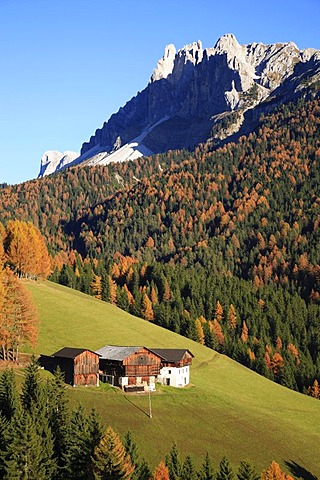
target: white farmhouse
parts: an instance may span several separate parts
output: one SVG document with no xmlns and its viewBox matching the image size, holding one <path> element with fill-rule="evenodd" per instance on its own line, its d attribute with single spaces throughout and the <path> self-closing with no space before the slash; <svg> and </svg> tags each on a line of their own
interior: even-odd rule
<svg viewBox="0 0 320 480">
<path fill-rule="evenodd" d="M 184 387 L 190 383 L 190 366 L 192 362 L 193 354 L 189 350 L 181 349 L 149 349 L 153 352 L 161 357 L 161 367 L 157 379 L 161 384 L 180 388 Z"/>
</svg>

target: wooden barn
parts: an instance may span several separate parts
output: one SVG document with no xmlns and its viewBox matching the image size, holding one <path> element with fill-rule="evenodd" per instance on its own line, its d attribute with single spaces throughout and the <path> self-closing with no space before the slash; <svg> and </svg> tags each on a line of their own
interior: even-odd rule
<svg viewBox="0 0 320 480">
<path fill-rule="evenodd" d="M 194 356 L 188 349 L 152 349 L 151 351 L 161 357 L 161 368 L 157 380 L 160 383 L 178 388 L 184 387 L 190 383 L 190 367 Z"/>
<path fill-rule="evenodd" d="M 101 381 L 107 382 L 120 387 L 127 391 L 143 391 L 148 389 L 155 390 L 155 383 L 161 367 L 161 357 L 156 353 L 144 347 L 138 346 L 105 346 L 95 352 L 100 356 L 100 377 Z"/>
<path fill-rule="evenodd" d="M 65 347 L 51 355 L 51 357 L 42 355 L 39 360 L 40 365 L 52 372 L 59 367 L 65 376 L 65 382 L 74 386 L 99 386 L 99 356 L 96 352 L 82 348 L 75 348 Z"/>
</svg>

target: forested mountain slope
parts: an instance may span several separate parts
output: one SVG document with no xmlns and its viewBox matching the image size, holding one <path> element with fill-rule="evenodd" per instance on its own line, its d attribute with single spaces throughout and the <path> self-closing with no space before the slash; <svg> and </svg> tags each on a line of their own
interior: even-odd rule
<svg viewBox="0 0 320 480">
<path fill-rule="evenodd" d="M 270 115 L 262 118 L 257 131 L 215 151 L 210 151 L 208 145 L 199 146 L 193 153 L 176 151 L 127 163 L 84 169 L 73 169 L 52 177 L 1 190 L 0 220 L 4 222 L 11 217 L 31 220 L 38 225 L 56 256 L 53 279 L 118 304 L 120 307 L 226 353 L 239 361 L 289 387 L 301 390 L 308 388 L 320 375 L 320 329 L 319 325 L 320 251 L 319 247 L 320 195 L 320 100 L 316 99 L 283 106 Z"/>
</svg>

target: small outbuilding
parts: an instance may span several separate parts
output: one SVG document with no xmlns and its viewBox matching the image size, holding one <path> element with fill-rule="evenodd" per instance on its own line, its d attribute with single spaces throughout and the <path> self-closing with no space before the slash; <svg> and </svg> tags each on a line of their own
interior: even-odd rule
<svg viewBox="0 0 320 480">
<path fill-rule="evenodd" d="M 154 349 L 150 350 L 161 357 L 161 368 L 157 380 L 161 384 L 180 388 L 184 387 L 190 383 L 190 368 L 194 355 L 187 349 Z"/>
<path fill-rule="evenodd" d="M 65 347 L 50 356 L 46 356 L 42 355 L 39 360 L 40 365 L 52 372 L 56 370 L 58 366 L 65 376 L 65 382 L 74 386 L 99 386 L 99 354 L 89 349 Z"/>
<path fill-rule="evenodd" d="M 145 347 L 139 346 L 119 346 L 107 345 L 96 351 L 100 358 L 100 377 L 101 381 L 107 382 L 113 385 L 118 386 L 127 391 L 144 391 L 148 389 L 155 390 L 155 383 L 161 367 L 161 356 Z"/>
</svg>

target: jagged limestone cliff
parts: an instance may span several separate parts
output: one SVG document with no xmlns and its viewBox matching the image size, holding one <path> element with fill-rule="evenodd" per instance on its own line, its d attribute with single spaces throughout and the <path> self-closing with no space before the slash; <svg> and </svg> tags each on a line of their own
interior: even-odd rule
<svg viewBox="0 0 320 480">
<path fill-rule="evenodd" d="M 82 147 L 80 156 L 71 164 L 104 164 L 114 161 L 122 161 L 136 158 L 142 155 L 150 155 L 177 148 L 192 148 L 201 142 L 207 141 L 212 135 L 215 143 L 241 131 L 248 132 L 263 110 L 269 111 L 281 102 L 288 101 L 298 96 L 307 94 L 311 85 L 320 79 L 320 52 L 310 48 L 301 52 L 293 42 L 268 45 L 253 43 L 249 45 L 240 45 L 233 34 L 227 34 L 220 38 L 214 47 L 203 49 L 200 41 L 192 43 L 177 51 L 173 45 L 168 45 L 165 49 L 164 56 L 160 59 L 147 87 L 133 98 L 106 122 Z M 228 128 L 219 129 L 219 123 L 229 115 Z"/>
</svg>

